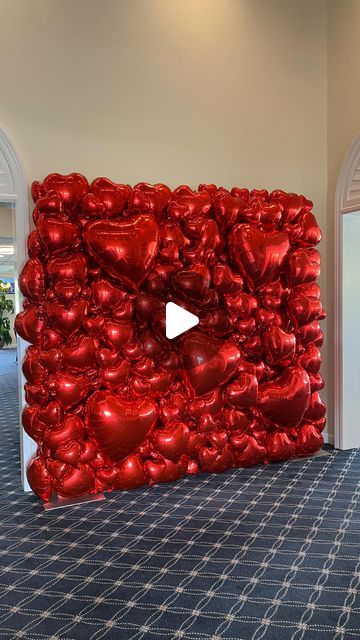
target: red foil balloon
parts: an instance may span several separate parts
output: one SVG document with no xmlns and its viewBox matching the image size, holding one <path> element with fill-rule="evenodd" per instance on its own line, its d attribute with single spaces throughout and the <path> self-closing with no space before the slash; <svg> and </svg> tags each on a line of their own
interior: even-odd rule
<svg viewBox="0 0 360 640">
<path fill-rule="evenodd" d="M 99 176 L 90 185 L 84 176 L 76 173 L 68 175 L 52 174 L 32 185 L 35 227 L 28 239 L 29 258 L 18 279 L 24 298 L 24 309 L 15 320 L 16 332 L 30 344 L 23 362 L 27 405 L 22 412 L 23 428 L 37 442 L 37 455 L 28 466 L 28 479 L 33 490 L 45 502 L 54 494 L 67 498 L 101 491 L 126 490 L 158 482 L 171 482 L 186 474 L 219 473 L 230 468 L 284 460 L 297 455 L 310 455 L 322 445 L 327 412 L 319 394 L 324 384 L 320 371 L 323 334 L 319 323 L 324 317 L 317 280 L 320 272 L 320 254 L 315 248 L 322 237 L 309 200 L 301 195 L 275 190 L 232 188 L 201 184 L 196 192 L 185 184 L 172 191 L 164 184 L 139 183 L 132 187 Z M 171 301 L 199 317 L 199 325 L 173 340 L 166 339 L 166 304 Z"/>
<path fill-rule="evenodd" d="M 91 396 L 86 408 L 86 425 L 88 433 L 97 443 L 101 451 L 111 460 L 115 462 L 123 460 L 127 456 L 135 451 L 155 425 L 157 418 L 157 407 L 155 402 L 146 398 L 138 400 L 126 400 L 107 391 L 98 391 Z"/>
</svg>

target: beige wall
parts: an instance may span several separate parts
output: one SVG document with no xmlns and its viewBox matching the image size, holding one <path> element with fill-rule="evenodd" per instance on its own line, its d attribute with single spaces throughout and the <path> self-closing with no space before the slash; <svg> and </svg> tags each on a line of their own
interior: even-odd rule
<svg viewBox="0 0 360 640">
<path fill-rule="evenodd" d="M 359 71 L 360 49 L 359 29 L 360 23 L 360 0 L 328 0 L 328 162 L 328 196 L 327 247 L 329 258 L 327 272 L 329 297 L 328 302 L 329 309 L 333 309 L 333 284 L 334 280 L 333 263 L 334 223 L 334 201 L 337 180 L 342 163 L 353 140 L 360 132 L 360 75 Z M 332 390 L 333 378 L 333 315 L 329 313 L 328 322 L 329 339 L 327 348 L 329 360 L 328 395 L 330 402 L 333 396 Z"/>
<path fill-rule="evenodd" d="M 213 181 L 226 186 L 238 185 L 286 189 L 305 194 L 313 199 L 320 224 L 326 230 L 327 147 L 326 142 L 326 0 L 30 0 L 0 0 L 2 26 L 0 44 L 1 93 L 0 124 L 12 139 L 23 161 L 29 181 L 51 172 L 81 171 L 91 178 L 100 174 L 121 181 L 165 181 L 172 187 L 183 182 L 194 184 Z M 324 301 L 327 306 L 327 280 L 325 272 L 322 278 Z M 328 375 L 326 347 L 324 353 L 324 375 Z M 325 263 L 327 246 L 324 241 L 321 248 Z"/>
</svg>

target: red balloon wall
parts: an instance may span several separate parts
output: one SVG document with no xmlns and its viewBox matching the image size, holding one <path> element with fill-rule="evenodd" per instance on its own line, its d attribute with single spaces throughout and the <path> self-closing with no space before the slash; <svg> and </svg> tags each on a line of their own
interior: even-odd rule
<svg viewBox="0 0 360 640">
<path fill-rule="evenodd" d="M 99 177 L 90 184 L 81 174 L 52 174 L 32 185 L 34 229 L 28 237 L 29 258 L 18 281 L 25 299 L 24 308 L 14 321 L 18 334 L 30 343 L 23 364 L 27 405 L 23 412 L 23 428 L 38 444 L 37 456 L 29 463 L 27 474 L 32 490 L 45 502 L 54 494 L 67 497 L 176 480 L 187 474 L 216 473 L 232 468 L 272 462 L 315 452 L 324 443 L 321 433 L 325 426 L 325 407 L 319 394 L 324 382 L 319 372 L 323 337 L 319 322 L 324 316 L 317 279 L 320 271 L 320 256 L 315 247 L 322 237 L 308 198 L 279 190 L 271 192 L 234 187 L 231 191 L 211 185 L 200 185 L 196 192 L 183 185 L 172 191 L 166 185 L 139 183 L 134 188 Z M 170 300 L 200 317 L 199 326 L 170 341 L 165 336 L 165 306 Z"/>
</svg>

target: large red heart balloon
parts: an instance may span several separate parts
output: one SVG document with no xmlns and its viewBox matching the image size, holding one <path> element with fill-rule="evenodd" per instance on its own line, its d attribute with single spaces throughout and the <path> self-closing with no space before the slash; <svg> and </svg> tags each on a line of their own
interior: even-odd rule
<svg viewBox="0 0 360 640">
<path fill-rule="evenodd" d="M 108 391 L 97 391 L 89 399 L 86 408 L 86 426 L 89 434 L 97 443 L 102 452 L 111 460 L 115 462 L 122 460 L 133 452 L 140 445 L 156 423 L 158 412 L 157 406 L 154 401 L 146 397 L 136 400 L 126 400 Z"/>
<path fill-rule="evenodd" d="M 197 396 L 209 393 L 222 384 L 229 380 L 235 372 L 240 359 L 240 352 L 235 343 L 229 341 L 221 342 L 214 340 L 209 341 L 207 336 L 199 332 L 191 332 L 186 335 L 182 341 L 183 373 L 185 381 L 189 388 L 189 392 Z"/>
<path fill-rule="evenodd" d="M 234 227 L 230 233 L 229 240 L 229 251 L 231 259 L 235 267 L 244 277 L 252 291 L 274 280 L 278 277 L 282 265 L 285 259 L 290 247 L 288 236 L 281 232 L 263 232 L 254 226 L 247 224 L 239 224 Z"/>
<path fill-rule="evenodd" d="M 305 370 L 297 366 L 286 369 L 279 377 L 259 385 L 258 401 L 257 405 L 263 416 L 271 423 L 279 427 L 285 427 L 289 428 L 297 426 L 301 421 L 309 404 L 311 391 L 309 377 Z"/>
<path fill-rule="evenodd" d="M 84 230 L 84 237 L 91 254 L 100 266 L 113 278 L 133 288 L 137 288 L 149 273 L 158 249 L 159 233 L 157 222 L 151 214 L 140 214 L 127 219 L 119 221 L 109 220 L 100 220 L 89 223 Z"/>
</svg>

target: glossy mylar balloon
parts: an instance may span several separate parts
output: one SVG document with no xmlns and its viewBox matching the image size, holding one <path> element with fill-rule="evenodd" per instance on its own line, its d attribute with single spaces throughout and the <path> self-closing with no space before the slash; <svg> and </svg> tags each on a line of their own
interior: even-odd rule
<svg viewBox="0 0 360 640">
<path fill-rule="evenodd" d="M 285 460 L 295 455 L 309 455 L 322 445 L 327 412 L 319 394 L 324 384 L 320 373 L 322 334 L 319 322 L 324 316 L 319 290 L 320 255 L 315 247 L 322 237 L 308 198 L 279 190 L 225 188 L 203 183 L 196 192 L 184 184 L 172 192 L 166 185 L 141 182 L 132 187 L 99 176 L 90 185 L 84 176 L 76 173 L 65 176 L 54 173 L 32 185 L 34 229 L 28 237 L 29 258 L 18 279 L 24 297 L 24 310 L 16 318 L 15 329 L 29 344 L 22 366 L 26 381 L 22 423 L 27 434 L 37 442 L 37 454 L 28 467 L 28 480 L 35 493 L 46 502 L 55 494 L 67 498 L 102 491 L 135 489 L 145 484 L 174 481 L 186 474 L 219 473 L 230 468 Z M 173 340 L 166 339 L 166 303 L 171 301 L 199 317 L 199 325 Z"/>
</svg>

